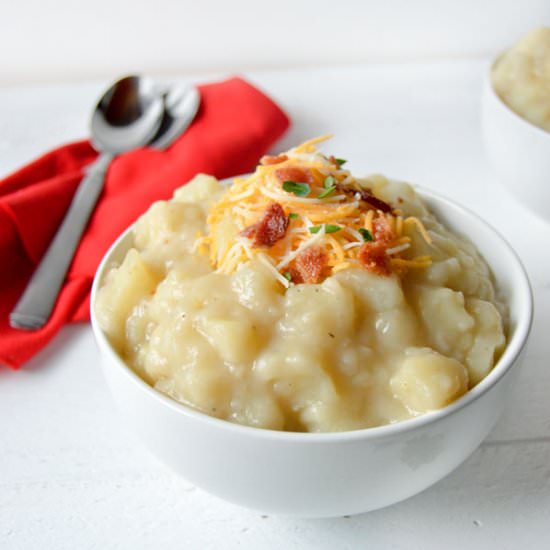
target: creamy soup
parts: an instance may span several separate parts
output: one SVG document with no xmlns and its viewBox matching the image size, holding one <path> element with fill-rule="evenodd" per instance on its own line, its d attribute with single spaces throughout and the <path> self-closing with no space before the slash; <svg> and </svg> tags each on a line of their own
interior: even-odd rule
<svg viewBox="0 0 550 550">
<path fill-rule="evenodd" d="M 490 270 L 471 242 L 449 231 L 432 215 L 410 185 L 377 176 L 357 179 L 343 167 L 344 161 L 318 153 L 315 139 L 276 157 L 265 157 L 252 177 L 236 179 L 228 189 L 210 176 L 201 175 L 174 193 L 173 200 L 155 203 L 133 228 L 134 244 L 121 264 L 109 270 L 94 306 L 102 328 L 124 361 L 159 392 L 209 415 L 244 425 L 277 430 L 316 432 L 352 430 L 397 422 L 448 405 L 488 375 L 505 344 L 503 307 L 497 299 Z"/>
<path fill-rule="evenodd" d="M 530 32 L 521 39 L 496 62 L 493 68 L 492 75 L 493 87 L 502 100 L 515 112 L 535 125 L 550 132 L 550 28 L 539 28 Z"/>
</svg>

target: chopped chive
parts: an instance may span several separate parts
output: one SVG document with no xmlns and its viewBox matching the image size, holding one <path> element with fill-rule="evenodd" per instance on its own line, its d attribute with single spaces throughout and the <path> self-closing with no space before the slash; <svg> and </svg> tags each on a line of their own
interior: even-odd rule
<svg viewBox="0 0 550 550">
<path fill-rule="evenodd" d="M 300 216 L 296 213 L 292 212 L 290 213 L 289 213 L 288 217 L 291 219 L 296 219 Z"/>
<path fill-rule="evenodd" d="M 328 189 L 334 186 L 334 177 L 330 175 L 325 178 L 323 185 L 325 189 Z"/>
<path fill-rule="evenodd" d="M 292 276 L 290 272 L 288 271 L 284 271 L 286 272 L 282 273 L 283 277 L 289 281 L 292 281 Z"/>
<path fill-rule="evenodd" d="M 340 226 L 331 224 L 324 224 L 325 232 L 326 234 L 333 233 L 334 233 L 342 229 Z M 313 226 L 309 228 L 310 233 L 315 234 L 319 232 L 323 226 L 324 225 L 320 225 L 316 226 Z"/>
<path fill-rule="evenodd" d="M 325 198 L 331 195 L 336 189 L 335 184 L 335 180 L 333 176 L 329 175 L 325 179 L 323 184 L 324 190 L 317 198 Z"/>
<path fill-rule="evenodd" d="M 339 158 L 336 158 L 336 163 L 340 166 L 344 165 L 347 161 L 347 160 Z"/>
<path fill-rule="evenodd" d="M 336 188 L 335 186 L 331 186 L 333 187 L 326 188 L 317 198 L 321 199 L 329 196 L 335 192 Z"/>
<path fill-rule="evenodd" d="M 285 181 L 282 186 L 283 190 L 294 194 L 299 197 L 303 197 L 307 196 L 310 192 L 310 187 L 308 184 L 291 181 Z"/>
<path fill-rule="evenodd" d="M 368 230 L 364 228 L 360 228 L 359 231 L 359 232 L 363 237 L 364 241 L 368 242 L 374 240 L 372 233 Z"/>
</svg>

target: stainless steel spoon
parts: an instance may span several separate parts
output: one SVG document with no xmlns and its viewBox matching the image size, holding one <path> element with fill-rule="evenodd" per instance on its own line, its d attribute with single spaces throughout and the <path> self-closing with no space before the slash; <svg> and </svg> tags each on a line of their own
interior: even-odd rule
<svg viewBox="0 0 550 550">
<path fill-rule="evenodd" d="M 200 95 L 197 88 L 180 83 L 175 83 L 167 87 L 158 89 L 158 93 L 163 96 L 164 106 L 164 114 L 161 125 L 150 146 L 160 150 L 164 150 L 169 146 L 181 135 L 194 119 L 198 111 L 200 104 Z"/>
<path fill-rule="evenodd" d="M 12 327 L 32 330 L 40 328 L 46 323 L 50 316 L 79 241 L 103 187 L 105 174 L 110 163 L 116 155 L 147 144 L 153 139 L 159 130 L 164 112 L 163 100 L 152 81 L 138 76 L 128 76 L 118 81 L 106 91 L 96 106 L 91 119 L 91 132 L 93 145 L 101 153 L 97 160 L 88 168 L 87 173 L 77 190 L 67 213 L 63 221 L 19 301 L 10 315 L 10 323 Z"/>
</svg>

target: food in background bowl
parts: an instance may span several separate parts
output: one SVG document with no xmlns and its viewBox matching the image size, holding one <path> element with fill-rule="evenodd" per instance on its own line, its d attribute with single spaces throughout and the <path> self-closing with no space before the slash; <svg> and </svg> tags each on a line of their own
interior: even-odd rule
<svg viewBox="0 0 550 550">
<path fill-rule="evenodd" d="M 533 30 L 523 38 L 514 47 L 498 56 L 488 71 L 484 85 L 482 100 L 482 124 L 486 151 L 499 181 L 513 194 L 515 199 L 524 204 L 546 220 L 550 220 L 550 187 L 548 183 L 550 168 L 550 28 Z"/>
<path fill-rule="evenodd" d="M 550 132 L 550 28 L 539 28 L 531 31 L 519 40 L 515 45 L 500 56 L 493 66 L 491 77 L 494 89 L 498 95 L 513 111 L 533 124 L 545 130 Z"/>
<path fill-rule="evenodd" d="M 505 308 L 497 298 L 490 270 L 470 242 L 449 231 L 428 210 L 410 185 L 381 177 L 357 178 L 343 167 L 344 161 L 318 153 L 315 146 L 315 139 L 276 157 L 266 157 L 251 177 L 236 178 L 228 190 L 212 177 L 200 176 L 176 192 L 172 201 L 155 203 L 134 227 L 134 245 L 120 266 L 112 267 L 96 298 L 95 313 L 104 332 L 125 362 L 156 389 L 211 416 L 246 425 L 277 430 L 316 432 L 353 430 L 397 422 L 448 405 L 488 375 L 505 344 L 504 329 Z"/>
</svg>

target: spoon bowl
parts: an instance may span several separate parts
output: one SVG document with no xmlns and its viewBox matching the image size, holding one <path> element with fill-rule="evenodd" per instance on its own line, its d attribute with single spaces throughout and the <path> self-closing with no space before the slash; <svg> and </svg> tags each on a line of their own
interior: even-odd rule
<svg viewBox="0 0 550 550">
<path fill-rule="evenodd" d="M 198 91 L 195 87 L 179 83 L 176 83 L 161 92 L 164 102 L 164 114 L 161 125 L 151 144 L 151 147 L 161 150 L 165 149 L 174 142 L 177 137 L 188 127 L 195 117 L 198 111 L 200 104 L 200 95 Z"/>
<path fill-rule="evenodd" d="M 157 133 L 161 124 L 164 108 L 162 99 L 159 95 L 155 85 L 150 79 L 133 75 L 122 78 L 111 86 L 104 94 L 97 104 L 92 116 L 90 125 L 93 145 L 96 149 L 113 154 L 118 154 L 145 145 L 150 142 Z"/>
</svg>

